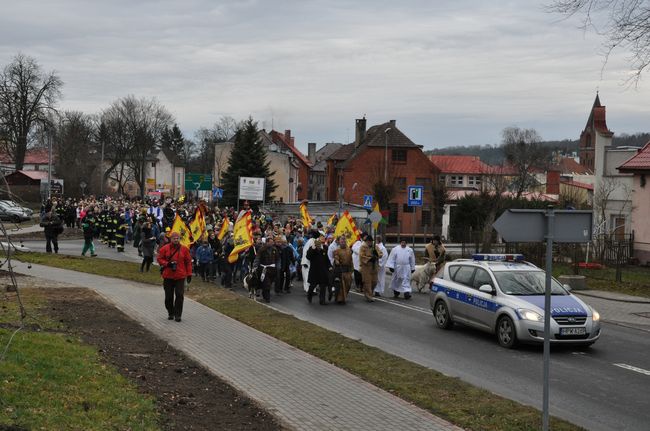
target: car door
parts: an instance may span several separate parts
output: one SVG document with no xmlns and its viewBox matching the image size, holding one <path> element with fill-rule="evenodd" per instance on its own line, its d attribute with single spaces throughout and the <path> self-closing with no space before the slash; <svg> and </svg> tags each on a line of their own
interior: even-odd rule
<svg viewBox="0 0 650 431">
<path fill-rule="evenodd" d="M 478 290 L 481 285 L 489 285 L 494 289 L 496 294 L 495 284 L 489 272 L 481 268 L 476 268 L 472 282 L 472 291 L 467 299 L 468 307 L 468 319 L 473 324 L 483 329 L 491 329 L 494 325 L 494 318 L 497 305 L 495 300 L 497 296 L 486 292 L 482 292 Z"/>
<path fill-rule="evenodd" d="M 467 300 L 468 294 L 472 295 L 472 282 L 474 273 L 476 268 L 474 266 L 466 265 L 461 265 L 452 277 L 453 282 L 453 290 L 447 293 L 452 309 L 451 311 L 454 319 L 459 320 L 468 321 L 468 316 L 470 309 Z"/>
</svg>

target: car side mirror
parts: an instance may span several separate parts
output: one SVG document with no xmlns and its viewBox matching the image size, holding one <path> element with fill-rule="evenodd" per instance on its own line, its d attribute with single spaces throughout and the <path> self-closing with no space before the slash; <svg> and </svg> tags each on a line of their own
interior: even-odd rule
<svg viewBox="0 0 650 431">
<path fill-rule="evenodd" d="M 494 288 L 491 285 L 487 284 L 483 284 L 485 285 L 481 285 L 478 290 L 481 292 L 488 293 L 492 295 L 493 295 L 496 293 Z"/>
<path fill-rule="evenodd" d="M 570 291 L 572 290 L 571 286 L 567 284 L 563 284 L 563 286 L 565 290 Z"/>
</svg>

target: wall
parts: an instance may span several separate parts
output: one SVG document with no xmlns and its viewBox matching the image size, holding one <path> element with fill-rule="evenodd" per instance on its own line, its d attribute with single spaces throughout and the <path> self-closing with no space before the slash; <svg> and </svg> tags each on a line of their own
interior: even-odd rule
<svg viewBox="0 0 650 431">
<path fill-rule="evenodd" d="M 647 222 L 650 215 L 650 175 L 645 176 L 646 182 L 644 187 L 641 187 L 641 175 L 635 174 L 633 182 L 633 207 L 631 216 L 632 220 L 632 228 L 634 232 L 634 256 L 639 259 L 641 264 L 650 264 L 650 223 Z"/>
</svg>

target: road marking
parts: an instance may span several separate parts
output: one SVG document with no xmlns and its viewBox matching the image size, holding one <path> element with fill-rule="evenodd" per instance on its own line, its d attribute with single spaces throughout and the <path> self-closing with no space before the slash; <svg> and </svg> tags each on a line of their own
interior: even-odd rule
<svg viewBox="0 0 650 431">
<path fill-rule="evenodd" d="M 618 367 L 643 374 L 650 376 L 650 371 L 641 368 L 635 367 L 627 364 L 617 363 L 613 364 L 613 365 Z"/>
<path fill-rule="evenodd" d="M 400 307 L 426 314 L 430 314 L 432 312 L 425 308 L 420 307 L 411 305 L 402 304 L 395 301 L 386 299 L 379 297 L 373 297 L 374 301 L 383 302 L 394 305 Z M 352 294 L 363 297 L 364 295 L 360 293 L 356 292 L 349 292 Z"/>
</svg>

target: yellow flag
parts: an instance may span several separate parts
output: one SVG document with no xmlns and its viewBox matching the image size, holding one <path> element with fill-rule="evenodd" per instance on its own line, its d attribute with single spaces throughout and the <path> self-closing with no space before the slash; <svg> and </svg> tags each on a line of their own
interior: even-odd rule
<svg viewBox="0 0 650 431">
<path fill-rule="evenodd" d="M 303 224 L 303 226 L 307 229 L 311 228 L 312 223 L 312 219 L 308 212 L 306 202 L 304 202 L 300 204 L 300 212 Z"/>
<path fill-rule="evenodd" d="M 329 226 L 333 226 L 336 217 L 336 213 L 334 213 L 327 221 L 327 225 Z"/>
<path fill-rule="evenodd" d="M 373 209 L 373 213 L 378 213 L 379 215 L 379 217 L 381 217 L 381 213 L 380 208 L 378 202 L 376 202 L 374 207 Z M 380 223 L 381 222 L 373 222 L 372 224 L 374 232 L 375 231 L 377 230 Z"/>
<path fill-rule="evenodd" d="M 353 219 L 346 210 L 342 215 L 338 222 L 336 226 L 335 233 L 335 237 L 345 236 L 347 243 L 348 247 L 350 247 L 360 238 L 360 234 L 355 224 Z"/>
<path fill-rule="evenodd" d="M 190 223 L 189 227 L 191 231 L 193 240 L 195 241 L 199 241 L 203 239 L 207 232 L 206 229 L 205 216 L 204 218 L 203 211 L 198 207 L 196 208 L 194 219 Z"/>
<path fill-rule="evenodd" d="M 171 229 L 170 234 L 177 231 L 180 235 L 180 243 L 184 246 L 189 248 L 193 241 L 192 235 L 190 230 L 177 213 Z"/>
<path fill-rule="evenodd" d="M 233 263 L 237 262 L 239 253 L 244 252 L 253 245 L 252 228 L 251 212 L 249 209 L 239 217 L 234 225 L 233 236 L 234 248 L 228 257 L 228 262 Z"/>
<path fill-rule="evenodd" d="M 230 223 L 228 217 L 225 217 L 222 224 L 220 229 L 217 235 L 217 237 L 221 242 L 225 236 L 228 231 L 229 225 Z"/>
</svg>

